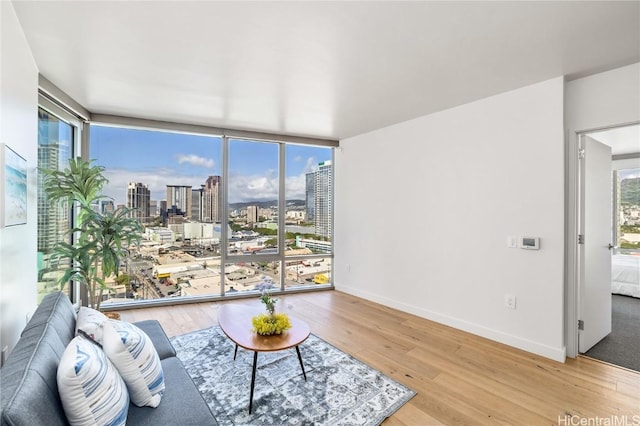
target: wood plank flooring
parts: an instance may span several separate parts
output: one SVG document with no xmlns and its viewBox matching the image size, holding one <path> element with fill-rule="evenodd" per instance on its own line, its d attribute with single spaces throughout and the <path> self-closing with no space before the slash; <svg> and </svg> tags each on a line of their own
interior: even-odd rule
<svg viewBox="0 0 640 426">
<path fill-rule="evenodd" d="M 324 291 L 280 296 L 280 308 L 308 322 L 313 333 L 332 344 L 416 391 L 417 395 L 386 421 L 385 425 L 450 425 L 461 424 L 558 425 L 607 424 L 640 425 L 640 373 L 586 358 L 569 359 L 563 364 L 516 349 L 337 291 Z M 120 311 L 123 321 L 159 320 L 170 337 L 216 325 L 218 308 L 223 303 L 259 303 L 256 298 L 231 301 L 191 304 Z"/>
</svg>

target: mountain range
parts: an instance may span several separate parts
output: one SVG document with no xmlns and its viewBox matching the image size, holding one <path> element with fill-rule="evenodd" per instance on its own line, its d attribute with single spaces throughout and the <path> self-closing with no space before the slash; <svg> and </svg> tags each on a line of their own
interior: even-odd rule
<svg viewBox="0 0 640 426">
<path fill-rule="evenodd" d="M 230 203 L 229 206 L 232 209 L 240 209 L 245 208 L 249 206 L 257 206 L 260 208 L 267 208 L 274 207 L 278 205 L 278 200 L 271 200 L 269 201 L 255 201 L 234 203 Z M 293 207 L 299 209 L 304 208 L 305 204 L 305 200 L 286 200 L 287 207 Z"/>
<path fill-rule="evenodd" d="M 640 176 L 635 178 L 628 178 L 621 181 L 620 194 L 620 198 L 622 203 L 626 203 L 636 205 L 640 205 Z"/>
</svg>

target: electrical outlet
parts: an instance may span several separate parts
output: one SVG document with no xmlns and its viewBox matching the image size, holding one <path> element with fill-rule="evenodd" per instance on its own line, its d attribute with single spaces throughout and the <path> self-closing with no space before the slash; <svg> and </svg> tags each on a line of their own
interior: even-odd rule
<svg viewBox="0 0 640 426">
<path fill-rule="evenodd" d="M 516 296 L 507 294 L 504 297 L 504 306 L 510 309 L 516 309 Z"/>
<path fill-rule="evenodd" d="M 351 265 L 350 264 L 346 264 L 346 272 L 350 272 L 351 268 Z"/>
</svg>

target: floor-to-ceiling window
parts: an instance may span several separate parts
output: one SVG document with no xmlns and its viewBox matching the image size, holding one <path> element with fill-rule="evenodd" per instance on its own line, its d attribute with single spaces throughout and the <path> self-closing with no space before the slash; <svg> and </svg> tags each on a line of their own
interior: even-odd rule
<svg viewBox="0 0 640 426">
<path fill-rule="evenodd" d="M 109 181 L 103 191 L 107 197 L 94 207 L 101 213 L 124 208 L 132 209 L 144 229 L 140 245 L 130 247 L 121 272 L 122 278 L 110 277 L 109 285 L 113 290 L 104 303 L 171 298 L 183 296 L 221 296 L 221 233 L 223 208 L 222 201 L 222 137 L 215 136 L 98 125 L 92 125 L 90 132 L 90 156 L 96 164 L 105 167 L 104 175 Z"/>
<path fill-rule="evenodd" d="M 286 231 L 285 272 L 284 280 L 286 288 L 292 289 L 303 286 L 320 286 L 332 282 L 333 240 L 333 168 L 332 161 L 333 149 L 325 147 L 291 144 L 286 146 L 285 165 L 286 174 L 285 189 L 287 204 L 284 218 Z"/>
<path fill-rule="evenodd" d="M 72 225 L 71 207 L 62 203 L 51 203 L 43 189 L 42 181 L 44 170 L 62 170 L 68 166 L 68 160 L 77 154 L 81 125 L 77 119 L 60 108 L 41 98 L 41 106 L 38 110 L 38 167 L 40 171 L 38 175 L 38 210 L 37 214 L 38 228 L 38 302 L 47 294 L 61 288 L 68 293 L 69 289 L 67 284 L 60 284 L 59 280 L 62 275 L 55 256 L 52 256 L 55 245 L 61 241 L 71 242 L 72 237 L 69 231 Z"/>
<path fill-rule="evenodd" d="M 640 168 L 627 168 L 615 171 L 616 199 L 615 223 L 617 234 L 617 238 L 616 245 L 621 253 L 636 253 L 640 252 Z"/>
<path fill-rule="evenodd" d="M 193 132 L 157 130 L 98 124 L 91 124 L 89 157 L 104 168 L 109 182 L 103 190 L 107 198 L 94 208 L 102 213 L 110 209 L 131 208 L 144 228 L 140 245 L 130 248 L 119 278 L 111 277 L 108 284 L 113 290 L 103 303 L 130 303 L 134 301 L 191 297 L 223 297 L 258 291 L 265 286 L 278 290 L 325 288 L 332 285 L 333 176 L 332 167 L 333 147 L 273 140 L 237 138 Z"/>
</svg>

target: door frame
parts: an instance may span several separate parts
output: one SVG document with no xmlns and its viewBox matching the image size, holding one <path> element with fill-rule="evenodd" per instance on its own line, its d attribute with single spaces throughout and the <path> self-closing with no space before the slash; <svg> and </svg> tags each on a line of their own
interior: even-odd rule
<svg viewBox="0 0 640 426">
<path fill-rule="evenodd" d="M 567 170 L 565 175 L 566 179 L 566 218 L 565 272 L 565 338 L 566 356 L 573 358 L 579 356 L 578 343 L 578 329 L 580 293 L 581 273 L 583 269 L 582 251 L 578 241 L 578 237 L 582 224 L 582 207 L 581 202 L 582 182 L 581 173 L 582 167 L 579 158 L 580 138 L 584 135 L 595 132 L 608 130 L 621 127 L 640 124 L 640 120 L 631 122 L 622 123 L 572 132 L 568 131 L 565 153 Z"/>
</svg>

